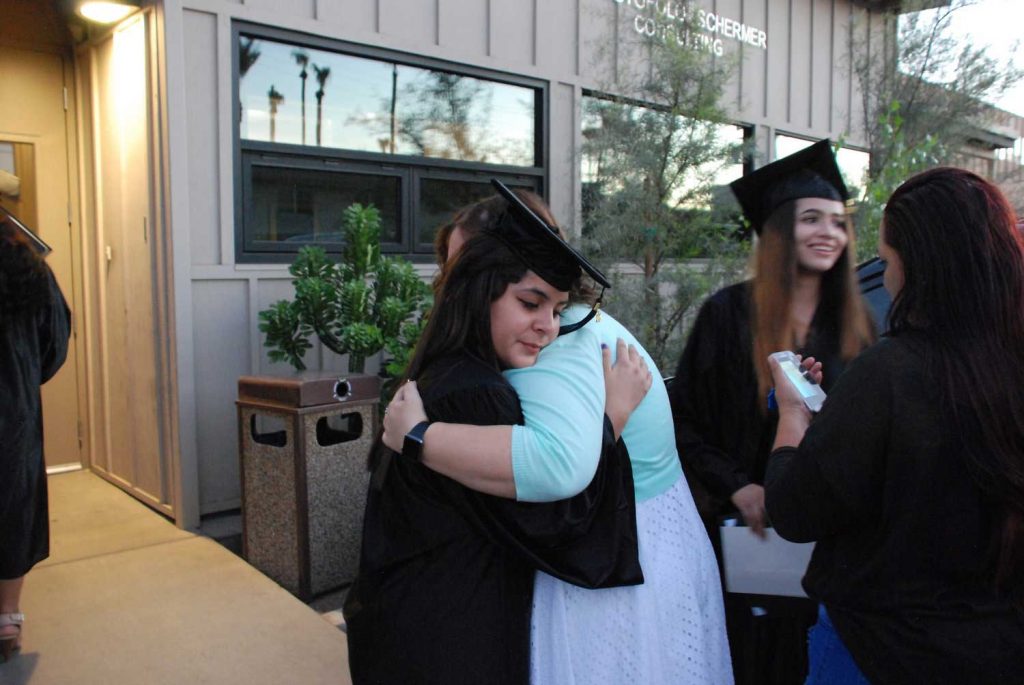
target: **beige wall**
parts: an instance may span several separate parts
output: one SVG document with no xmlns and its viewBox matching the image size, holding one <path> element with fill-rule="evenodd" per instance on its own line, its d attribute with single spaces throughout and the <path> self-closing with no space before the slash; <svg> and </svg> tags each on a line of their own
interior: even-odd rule
<svg viewBox="0 0 1024 685">
<path fill-rule="evenodd" d="M 629 42 L 636 39 L 635 6 L 610 0 L 297 0 L 287 3 L 272 0 L 168 0 L 162 4 L 166 28 L 170 167 L 170 205 L 173 237 L 180 431 L 184 483 L 195 481 L 203 514 L 239 506 L 240 499 L 234 403 L 238 375 L 289 371 L 266 361 L 258 331 L 258 312 L 274 300 L 291 295 L 285 266 L 236 264 L 235 257 L 234 174 L 232 140 L 232 21 L 240 20 L 542 79 L 549 82 L 549 198 L 557 216 L 565 218 L 571 229 L 578 212 L 579 181 L 573 154 L 580 142 L 579 103 L 584 89 L 606 89 L 630 62 Z M 743 46 L 743 61 L 730 94 L 735 122 L 753 125 L 765 155 L 775 131 L 810 137 L 843 136 L 854 146 L 861 138 L 854 128 L 858 95 L 850 76 L 849 37 L 854 30 L 865 30 L 871 17 L 845 0 L 701 0 L 697 5 L 766 30 L 767 48 Z M 343 370 L 342 360 L 317 350 L 310 367 Z M 724 40 L 727 52 L 739 50 L 738 42 Z"/>
</svg>

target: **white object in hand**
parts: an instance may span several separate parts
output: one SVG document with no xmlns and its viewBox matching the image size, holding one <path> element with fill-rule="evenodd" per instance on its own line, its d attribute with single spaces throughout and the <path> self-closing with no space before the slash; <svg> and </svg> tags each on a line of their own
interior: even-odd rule
<svg viewBox="0 0 1024 685">
<path fill-rule="evenodd" d="M 790 383 L 797 390 L 810 412 L 818 412 L 826 399 L 826 394 L 819 385 L 813 383 L 807 378 L 798 358 L 790 351 L 781 351 L 771 355 L 778 363 L 786 378 Z"/>
</svg>

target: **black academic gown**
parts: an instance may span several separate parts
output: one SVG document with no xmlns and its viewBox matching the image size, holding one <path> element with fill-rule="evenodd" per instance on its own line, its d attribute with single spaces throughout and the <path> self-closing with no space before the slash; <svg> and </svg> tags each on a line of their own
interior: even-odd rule
<svg viewBox="0 0 1024 685">
<path fill-rule="evenodd" d="M 49 298 L 44 306 L 35 311 L 0 320 L 0 459 L 0 579 L 17 579 L 49 555 L 48 499 L 44 459 L 40 386 L 58 371 L 66 357 L 70 326 L 70 312 L 52 274 L 48 271 Z"/>
<path fill-rule="evenodd" d="M 753 346 L 750 319 L 751 282 L 742 282 L 717 291 L 701 308 L 678 366 L 670 395 L 679 454 L 696 502 L 721 563 L 718 527 L 720 517 L 737 514 L 729 496 L 745 484 L 763 484 L 766 465 L 774 440 L 778 417 L 777 410 L 765 410 L 767 398 L 760 396 L 751 351 Z M 816 621 L 814 604 L 802 599 L 765 598 L 726 594 L 727 625 L 737 684 L 801 684 L 806 674 L 806 631 Z M 827 393 L 845 366 L 838 353 L 837 327 L 821 307 L 812 321 L 806 345 L 795 352 L 821 360 L 824 372 L 823 387 Z M 769 609 L 766 614 L 752 614 L 752 606 Z"/>
<path fill-rule="evenodd" d="M 632 471 L 622 441 L 616 445 L 606 420 L 605 449 L 594 480 L 586 490 L 572 499 L 549 503 L 522 503 L 477 493 L 421 465 L 391 454 L 380 460 L 387 470 L 380 490 L 371 485 L 365 515 L 360 573 L 345 603 L 351 673 L 355 685 L 433 683 L 457 684 L 527 684 L 529 679 L 529 635 L 534 576 L 536 568 L 583 587 L 607 587 L 642 583 L 638 557 Z M 523 418 L 516 393 L 498 371 L 471 357 L 453 355 L 431 366 L 418 381 L 430 420 L 489 425 L 522 424 Z"/>
</svg>

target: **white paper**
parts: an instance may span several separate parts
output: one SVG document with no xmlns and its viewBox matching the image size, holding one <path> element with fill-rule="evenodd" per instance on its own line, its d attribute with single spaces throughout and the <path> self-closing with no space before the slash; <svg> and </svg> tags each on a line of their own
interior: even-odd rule
<svg viewBox="0 0 1024 685">
<path fill-rule="evenodd" d="M 755 535 L 747 526 L 721 526 L 720 531 L 724 562 L 726 591 L 736 593 L 806 597 L 801 585 L 801 580 L 806 570 L 815 543 L 793 543 L 780 538 L 771 527 L 766 529 L 767 538 L 763 539 Z"/>
</svg>

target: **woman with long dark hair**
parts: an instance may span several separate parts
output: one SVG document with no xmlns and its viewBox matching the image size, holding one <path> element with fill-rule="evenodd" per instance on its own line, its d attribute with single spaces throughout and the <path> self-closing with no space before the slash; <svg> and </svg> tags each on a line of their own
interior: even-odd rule
<svg viewBox="0 0 1024 685">
<path fill-rule="evenodd" d="M 618 348 L 619 359 L 627 352 L 625 341 L 637 351 L 652 374 L 661 376 L 653 361 L 630 331 L 604 312 L 576 332 L 562 336 L 539 355 L 537 365 L 505 372 L 522 401 L 524 425 L 490 427 L 432 423 L 424 444 L 424 464 L 472 488 L 525 502 L 549 502 L 580 493 L 594 477 L 603 411 L 629 451 L 635 493 L 638 543 L 645 584 L 592 591 L 540 570 L 536 575 L 531 632 L 531 681 L 534 685 L 603 682 L 641 682 L 650 685 L 677 683 L 731 683 L 732 675 L 715 557 L 685 482 L 675 447 L 668 396 L 664 384 L 658 382 L 631 414 L 618 408 L 621 392 L 592 352 L 599 346 Z M 487 200 L 457 213 L 451 223 L 440 229 L 436 243 L 442 279 L 461 262 L 463 246 L 485 228 L 493 209 Z M 386 442 L 397 448 L 405 432 L 424 417 L 412 382 L 397 393 L 384 420 Z M 571 329 L 591 315 L 591 307 L 577 304 L 564 310 L 561 322 Z M 544 220 L 553 226 L 554 219 L 545 213 Z M 577 288 L 581 300 L 590 297 Z"/>
<path fill-rule="evenodd" d="M 583 587 L 610 587 L 643 582 L 638 560 L 632 478 L 628 457 L 606 421 L 604 436 L 605 452 L 587 489 L 575 498 L 543 504 L 528 504 L 482 494 L 429 469 L 421 461 L 424 423 L 412 430 L 397 455 L 378 443 L 366 510 L 359 575 L 344 605 L 352 676 L 355 683 L 503 683 L 523 685 L 529 681 L 530 609 L 536 568 Z M 491 425 L 523 423 L 519 398 L 500 372 L 534 365 L 538 355 L 559 333 L 561 314 L 586 262 L 517 202 L 495 201 L 484 230 L 469 240 L 437 286 L 436 302 L 406 374 L 420 386 L 429 420 Z M 634 369 L 641 384 L 629 386 L 634 407 L 651 383 L 642 362 L 634 357 L 621 363 Z M 596 342 L 590 352 L 600 360 L 602 352 Z"/>
<path fill-rule="evenodd" d="M 0 661 L 6 661 L 20 646 L 24 615 L 20 612 L 19 601 L 25 575 L 37 563 L 49 556 L 48 498 L 43 449 L 42 413 L 40 386 L 58 371 L 65 359 L 70 328 L 70 313 L 52 274 L 41 257 L 13 224 L 0 212 L 0 444 L 0 613 Z"/>
<path fill-rule="evenodd" d="M 766 478 L 768 512 L 780 534 L 794 541 L 818 541 L 803 584 L 809 595 L 821 603 L 818 625 L 811 631 L 811 683 L 956 683 L 999 684 L 1024 682 L 1024 346 L 1024 244 L 1007 201 L 993 184 L 962 168 L 938 168 L 918 174 L 901 185 L 888 201 L 881 226 L 879 256 L 886 261 L 885 286 L 894 299 L 888 335 L 850 365 L 813 421 L 787 385 L 778 380 L 780 423 Z"/>
<path fill-rule="evenodd" d="M 844 202 L 849 196 L 828 141 L 824 140 L 804 150 L 767 165 L 734 182 L 731 187 L 759 239 L 753 257 L 753 278 L 715 292 L 701 307 L 677 368 L 671 396 L 679 454 L 709 534 L 717 543 L 720 518 L 738 514 L 754 534 L 765 536 L 764 473 L 778 418 L 766 399 L 772 382 L 766 359 L 771 352 L 792 350 L 817 357 L 825 366 L 827 385 L 840 375 L 845 365 L 874 339 L 873 325 L 858 290 L 853 267 L 854 233 Z M 726 595 L 726 612 L 736 683 L 800 683 L 806 671 L 806 631 L 814 621 L 814 605 L 804 600 L 776 599 L 771 604 L 737 595 Z"/>
</svg>

